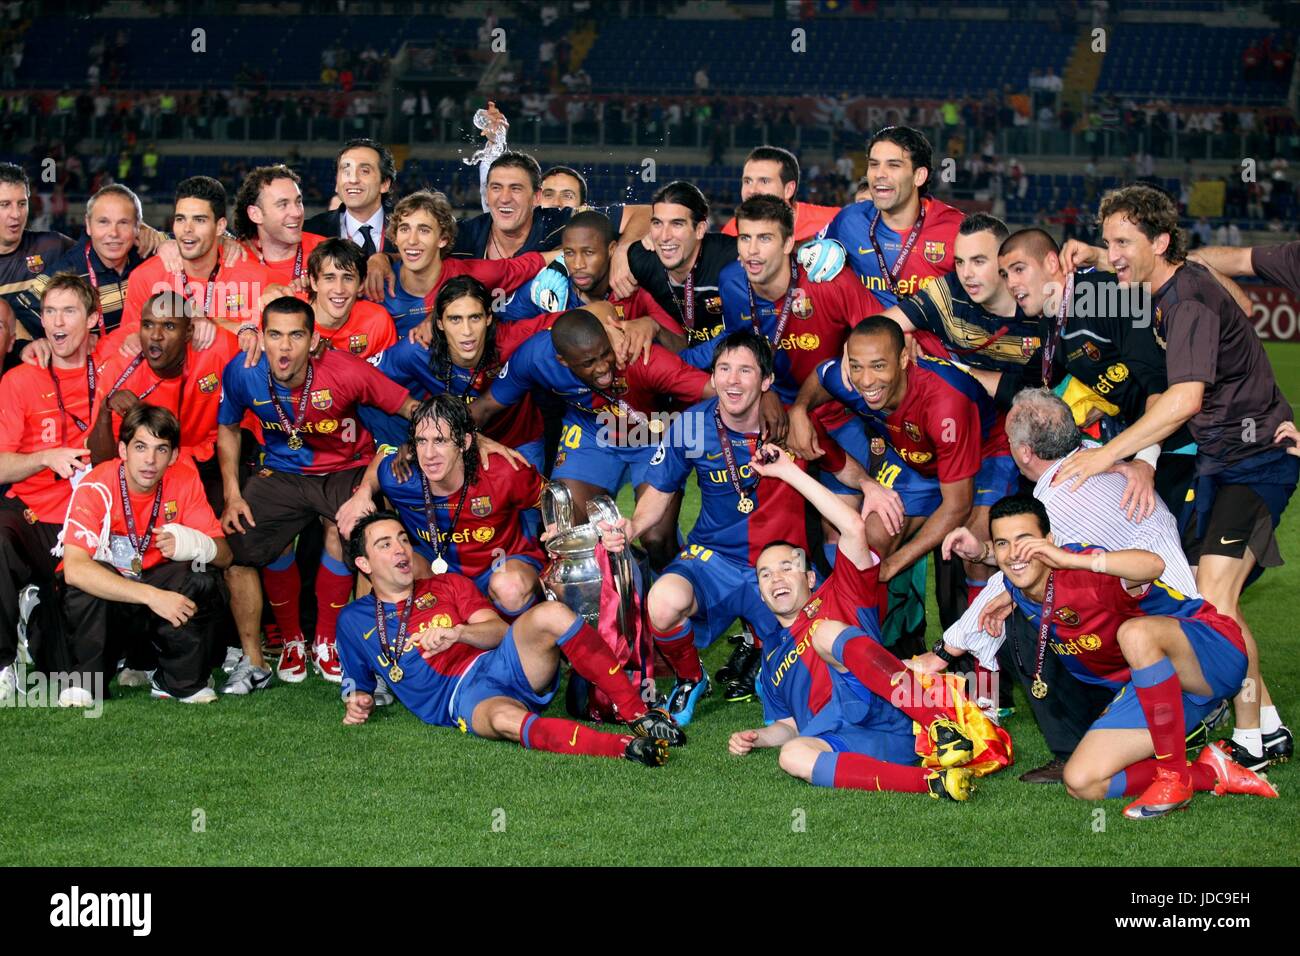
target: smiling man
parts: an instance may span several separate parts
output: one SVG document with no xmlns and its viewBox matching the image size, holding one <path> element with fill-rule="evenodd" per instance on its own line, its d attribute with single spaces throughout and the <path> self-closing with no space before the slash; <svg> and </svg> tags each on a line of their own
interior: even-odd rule
<svg viewBox="0 0 1300 956">
<path fill-rule="evenodd" d="M 255 167 L 245 178 L 235 198 L 235 234 L 252 256 L 272 274 L 276 281 L 288 286 L 300 286 L 306 281 L 307 258 L 325 237 L 304 230 L 304 213 L 300 176 L 286 165 Z"/>
<path fill-rule="evenodd" d="M 838 240 L 844 248 L 850 265 L 866 286 L 885 306 L 894 306 L 900 297 L 913 294 L 953 269 L 954 240 L 963 217 L 960 211 L 929 196 L 932 167 L 932 149 L 926 137 L 916 129 L 900 126 L 885 127 L 874 134 L 868 145 L 868 176 L 872 187 L 869 200 L 845 207 L 821 233 L 821 237 Z"/>
<path fill-rule="evenodd" d="M 36 232 L 27 229 L 30 205 L 30 185 L 26 172 L 17 164 L 0 162 L 0 299 L 23 320 L 24 338 L 38 338 L 41 333 L 39 313 L 33 314 L 31 309 L 20 311 L 19 296 L 31 286 L 36 277 L 42 273 L 47 263 L 58 261 L 74 242 L 60 233 L 49 231 Z"/>
<path fill-rule="evenodd" d="M 316 215 L 302 225 L 306 231 L 326 237 L 339 237 L 355 243 L 367 257 L 383 250 L 386 224 L 384 214 L 386 200 L 395 181 L 397 172 L 392 153 L 381 142 L 368 138 L 355 138 L 345 142 L 336 157 L 336 176 L 335 193 L 342 202 L 338 208 Z"/>
<path fill-rule="evenodd" d="M 365 257 L 355 244 L 342 239 L 332 238 L 321 241 L 312 252 L 308 261 L 308 274 L 310 285 L 310 299 L 316 319 L 315 327 L 321 341 L 328 347 L 345 351 L 364 359 L 376 354 L 396 343 L 397 337 L 392 319 L 382 306 L 359 298 L 365 279 L 367 265 Z"/>
<path fill-rule="evenodd" d="M 1009 591 L 1001 600 L 1005 611 L 1013 602 L 1040 631 L 1039 653 L 1050 647 L 1075 678 L 1117 690 L 1114 700 L 1085 735 L 1064 768 L 1064 783 L 1073 798 L 1090 800 L 1136 795 L 1123 812 L 1128 819 L 1151 819 L 1189 805 L 1196 790 L 1276 797 L 1277 791 L 1255 773 L 1233 762 L 1217 744 L 1207 744 L 1193 766 L 1186 759 L 1185 734 L 1197 721 L 1237 693 L 1246 671 L 1245 642 L 1238 625 L 1205 600 L 1187 598 L 1159 580 L 1165 564 L 1156 553 L 1138 550 L 1112 551 L 1070 543 L 1059 546 L 1050 539 L 1050 523 L 1044 504 L 1029 496 L 1016 495 L 998 501 L 990 516 L 993 550 Z M 1035 681 L 1034 694 L 1050 692 L 1040 678 Z"/>
<path fill-rule="evenodd" d="M 69 272 L 85 277 L 98 293 L 101 335 L 113 332 L 121 321 L 130 275 L 143 260 L 136 247 L 143 217 L 140 199 L 133 191 L 119 184 L 112 184 L 102 188 L 87 200 L 85 219 L 86 236 L 60 256 L 49 263 L 27 291 L 20 294 L 13 300 L 23 326 L 32 329 L 34 319 L 39 324 L 43 291 L 56 273 Z M 31 350 L 38 346 L 27 345 L 24 354 L 29 359 Z"/>
<path fill-rule="evenodd" d="M 740 193 L 742 203 L 757 195 L 775 195 L 782 199 L 791 207 L 793 215 L 793 237 L 797 246 L 814 238 L 840 213 L 839 207 L 818 205 L 797 200 L 800 178 L 800 168 L 797 158 L 788 150 L 764 144 L 751 150 L 743 165 Z M 724 235 L 738 235 L 738 219 L 732 218 L 721 230 Z"/>
</svg>

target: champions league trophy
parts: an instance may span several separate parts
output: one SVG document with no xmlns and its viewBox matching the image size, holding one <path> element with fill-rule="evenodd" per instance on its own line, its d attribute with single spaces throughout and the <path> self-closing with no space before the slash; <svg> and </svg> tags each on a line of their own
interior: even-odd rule
<svg viewBox="0 0 1300 956">
<path fill-rule="evenodd" d="M 561 601 L 594 628 L 600 629 L 601 601 L 604 578 L 596 551 L 600 539 L 599 522 L 616 523 L 621 517 L 615 502 L 607 495 L 596 496 L 587 506 L 588 523 L 575 526 L 573 522 L 573 501 L 568 489 L 562 482 L 550 482 L 543 490 L 540 504 L 544 528 L 553 533 L 544 544 L 551 560 L 540 580 L 547 599 Z M 637 635 L 634 579 L 629 546 L 619 553 L 606 553 L 617 597 L 617 630 L 626 642 L 632 643 Z"/>
</svg>

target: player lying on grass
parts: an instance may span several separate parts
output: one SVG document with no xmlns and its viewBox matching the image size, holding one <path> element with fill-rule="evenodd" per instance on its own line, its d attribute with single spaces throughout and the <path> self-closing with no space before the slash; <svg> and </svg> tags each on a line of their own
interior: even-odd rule
<svg viewBox="0 0 1300 956">
<path fill-rule="evenodd" d="M 416 581 L 411 541 L 394 512 L 379 512 L 359 519 L 349 539 L 349 555 L 355 568 L 370 579 L 374 593 L 351 602 L 340 614 L 337 633 L 344 678 L 345 724 L 364 724 L 374 708 L 374 693 L 381 678 L 404 705 L 426 723 L 454 727 L 482 738 L 512 740 L 527 748 L 564 753 L 629 758 L 653 767 L 665 763 L 668 746 L 685 744 L 685 734 L 661 711 L 648 709 L 599 635 L 561 603 L 548 601 L 532 608 L 508 627 L 468 578 L 450 572 Z M 562 652 L 576 671 L 612 699 L 631 733 L 606 733 L 570 720 L 540 717 L 558 687 Z"/>
<path fill-rule="evenodd" d="M 973 745 L 934 697 L 923 692 L 915 675 L 879 643 L 878 604 L 880 562 L 868 545 L 866 526 L 853 508 L 770 444 L 763 449 L 773 460 L 753 459 L 750 467 L 763 478 L 778 478 L 798 490 L 839 532 L 837 561 L 824 583 L 814 591 L 815 576 L 802 549 L 783 541 L 772 542 L 759 553 L 755 567 L 761 599 L 783 627 L 778 641 L 765 645 L 761 679 L 765 714 L 772 722 L 765 727 L 733 733 L 728 744 L 732 754 L 744 755 L 756 747 L 780 747 L 779 763 L 784 772 L 819 786 L 926 793 L 937 799 L 967 800 L 972 792 L 970 769 L 960 766 L 973 755 Z M 925 727 L 941 756 L 942 768 L 934 772 L 919 765 L 912 725 L 914 719 Z"/>
<path fill-rule="evenodd" d="M 1131 820 L 1157 817 L 1189 805 L 1195 791 L 1278 796 L 1268 781 L 1230 760 L 1219 744 L 1207 744 L 1193 765 L 1187 764 L 1185 735 L 1203 716 L 1237 693 L 1246 674 L 1246 650 L 1239 626 L 1204 600 L 1187 598 L 1158 580 L 1165 563 L 1156 553 L 1140 550 L 1109 551 L 1075 544 L 1055 545 L 1050 538 L 1050 522 L 1044 504 L 1029 496 L 1015 495 L 999 500 L 990 513 L 994 552 L 1009 590 L 985 614 L 1006 616 L 1014 602 L 1039 631 L 1037 661 L 1050 646 L 1076 678 L 1118 689 L 1112 703 L 1093 724 L 1065 766 L 1063 779 L 1072 797 L 1091 800 L 1138 794 L 1124 812 Z M 1042 698 L 1047 692 L 1040 666 L 1033 693 Z"/>
</svg>

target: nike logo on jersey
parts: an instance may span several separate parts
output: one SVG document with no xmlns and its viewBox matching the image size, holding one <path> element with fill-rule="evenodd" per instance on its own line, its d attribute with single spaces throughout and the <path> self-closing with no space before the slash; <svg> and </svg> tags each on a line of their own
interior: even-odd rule
<svg viewBox="0 0 1300 956">
<path fill-rule="evenodd" d="M 706 460 L 716 460 L 722 457 L 723 453 L 719 452 L 714 454 L 706 454 L 705 456 Z"/>
<path fill-rule="evenodd" d="M 362 636 L 363 640 L 367 640 L 376 632 L 376 628 L 371 628 L 370 630 L 365 632 Z"/>
<path fill-rule="evenodd" d="M 617 664 L 607 672 L 611 676 L 617 674 L 620 668 Z"/>
<path fill-rule="evenodd" d="M 254 399 L 252 403 L 256 406 L 259 406 L 272 403 L 272 400 L 260 400 Z"/>
<path fill-rule="evenodd" d="M 1221 536 L 1220 541 L 1220 545 L 1230 545 L 1242 542 L 1245 539 L 1227 539 Z"/>
</svg>

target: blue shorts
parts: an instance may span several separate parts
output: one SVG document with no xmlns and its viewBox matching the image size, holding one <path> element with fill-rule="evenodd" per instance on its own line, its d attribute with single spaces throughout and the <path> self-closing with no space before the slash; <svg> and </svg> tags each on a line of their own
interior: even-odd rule
<svg viewBox="0 0 1300 956">
<path fill-rule="evenodd" d="M 726 631 L 734 620 L 741 618 L 753 626 L 760 640 L 767 641 L 776 637 L 782 631 L 779 623 L 761 599 L 755 571 L 749 566 L 705 549 L 696 554 L 689 547 L 666 567 L 663 574 L 678 574 L 691 583 L 698 609 L 692 620 L 695 646 L 703 648 L 708 646 Z"/>
<path fill-rule="evenodd" d="M 547 691 L 539 693 L 533 689 L 525 673 L 515 645 L 512 627 L 506 633 L 500 645 L 477 658 L 453 694 L 450 709 L 452 720 L 466 733 L 473 733 L 472 713 L 482 701 L 494 697 L 507 697 L 517 701 L 530 711 L 540 713 L 550 704 L 561 681 L 558 668 Z"/>
<path fill-rule="evenodd" d="M 861 753 L 887 762 L 914 766 L 920 759 L 916 752 L 912 721 L 890 704 L 869 691 L 850 673 L 843 674 L 832 670 L 833 697 L 807 726 L 799 728 L 799 735 L 825 741 L 833 751 Z"/>
<path fill-rule="evenodd" d="M 501 559 L 501 565 L 494 560 L 495 567 L 491 566 L 473 578 L 474 583 L 480 593 L 490 601 L 499 613 L 508 621 L 512 621 L 533 605 L 527 604 L 524 609 L 519 611 L 510 611 L 504 608 L 493 599 L 489 590 L 489 582 L 497 567 L 501 567 L 506 561 L 517 561 L 525 564 L 537 570 L 540 575 L 542 568 L 541 562 L 534 556 L 522 554 L 510 554 Z"/>
<path fill-rule="evenodd" d="M 580 481 L 605 489 L 611 496 L 616 495 L 624 483 L 630 480 L 634 489 L 648 482 L 650 463 L 658 449 L 657 445 L 628 447 L 600 441 L 601 426 L 592 424 L 564 422 L 554 466 L 551 475 L 552 480 L 568 479 Z"/>
<path fill-rule="evenodd" d="M 539 438 L 521 445 L 515 449 L 531 465 L 540 473 L 544 473 L 545 461 L 544 438 Z"/>
<path fill-rule="evenodd" d="M 1246 654 L 1208 624 L 1197 620 L 1181 620 L 1180 624 L 1191 645 L 1203 674 L 1212 691 L 1211 695 L 1196 695 L 1183 691 L 1182 696 L 1185 719 L 1185 731 L 1189 731 L 1218 706 L 1220 701 L 1232 699 L 1239 692 L 1246 674 L 1247 662 Z M 1134 686 L 1130 683 L 1122 687 L 1103 713 L 1089 729 L 1131 729 L 1146 728 L 1147 724 Z"/>
<path fill-rule="evenodd" d="M 939 479 L 923 476 L 905 462 L 891 445 L 886 451 L 884 462 L 873 477 L 882 484 L 898 493 L 903 502 L 905 514 L 909 516 L 930 516 L 943 503 Z M 983 459 L 974 479 L 973 507 L 990 506 L 1005 496 L 1016 493 L 1019 481 L 1019 471 L 1011 455 L 998 455 Z"/>
</svg>

